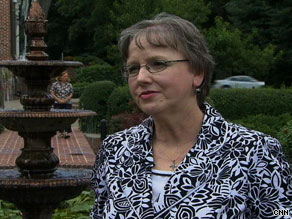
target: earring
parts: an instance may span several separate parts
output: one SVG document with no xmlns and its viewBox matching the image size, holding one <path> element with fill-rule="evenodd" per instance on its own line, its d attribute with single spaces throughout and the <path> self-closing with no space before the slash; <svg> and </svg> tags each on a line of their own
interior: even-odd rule
<svg viewBox="0 0 292 219">
<path fill-rule="evenodd" d="M 196 88 L 195 91 L 196 94 L 200 94 L 201 92 L 201 88 Z"/>
</svg>

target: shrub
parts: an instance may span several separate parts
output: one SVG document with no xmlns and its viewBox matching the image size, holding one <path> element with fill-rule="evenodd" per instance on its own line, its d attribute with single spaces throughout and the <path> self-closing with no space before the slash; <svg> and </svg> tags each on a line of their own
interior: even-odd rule
<svg viewBox="0 0 292 219">
<path fill-rule="evenodd" d="M 147 115 L 140 110 L 135 103 L 131 96 L 129 89 L 127 85 L 117 87 L 112 93 L 109 98 L 108 103 L 108 111 L 107 113 L 109 121 L 109 132 L 111 133 L 119 131 L 137 125 L 143 121 L 147 116 Z"/>
<path fill-rule="evenodd" d="M 120 72 L 114 67 L 108 64 L 96 64 L 91 66 L 80 68 L 77 72 L 77 78 L 75 82 L 75 83 L 86 82 L 90 83 L 98 81 L 108 80 L 120 85 L 124 83 L 125 81 L 122 76 Z"/>
<path fill-rule="evenodd" d="M 78 219 L 87 219 L 93 206 L 95 196 L 93 190 L 85 190 L 78 196 L 72 199 L 61 202 L 60 206 L 55 210 L 52 216 L 52 219 L 73 219 L 71 218 Z M 18 210 L 14 204 L 1 200 L 0 201 L 0 218 L 5 219 L 20 219 L 22 218 L 21 214 L 22 214 L 20 210 Z"/>
<path fill-rule="evenodd" d="M 279 131 L 278 136 L 278 138 L 282 145 L 284 153 L 285 153 L 286 157 L 292 168 L 292 120 L 291 120 Z"/>
<path fill-rule="evenodd" d="M 141 112 L 136 112 L 130 113 L 124 112 L 126 113 L 122 113 L 115 115 L 114 114 L 111 118 L 109 126 L 109 132 L 112 133 L 129 128 L 133 126 L 135 126 L 139 124 L 145 119 L 148 117 L 145 113 Z"/>
<path fill-rule="evenodd" d="M 270 135 L 277 138 L 279 130 L 288 122 L 288 121 L 292 119 L 292 118 L 291 114 L 287 113 L 277 116 L 273 116 L 260 114 L 256 115 L 252 115 L 245 117 L 242 118 L 238 120 L 233 120 L 232 122 L 239 124 L 240 124 L 251 129 L 259 131 Z"/>
<path fill-rule="evenodd" d="M 114 89 L 114 90 L 111 94 L 108 100 L 108 116 L 109 118 L 114 115 L 116 115 L 122 113 L 129 113 L 133 111 L 133 107 L 134 105 L 129 104 L 132 100 L 131 93 L 130 95 L 129 89 L 127 85 L 123 86 L 120 86 Z"/>
<path fill-rule="evenodd" d="M 80 124 L 80 127 L 83 132 L 92 133 L 97 133 L 100 127 L 100 120 L 106 118 L 107 108 L 107 101 L 110 95 L 114 89 L 115 88 L 115 84 L 113 82 L 109 81 L 99 81 L 89 85 L 84 91 L 81 97 L 80 98 L 79 104 L 79 108 L 95 111 L 97 114 L 97 116 L 87 118 L 83 118 L 79 120 Z"/>
<path fill-rule="evenodd" d="M 107 63 L 106 62 L 98 57 L 94 56 L 86 55 L 82 56 L 78 56 L 72 57 L 72 61 L 77 61 L 81 62 L 85 65 L 103 64 Z"/>
<path fill-rule="evenodd" d="M 91 190 L 85 190 L 78 196 L 72 199 L 62 202 L 60 206 L 55 210 L 53 215 L 52 218 L 55 219 L 69 219 L 73 218 L 78 219 L 82 219 L 88 218 L 93 206 L 95 196 L 93 191 Z"/>
<path fill-rule="evenodd" d="M 79 82 L 81 83 L 77 83 L 73 84 L 73 88 L 74 92 L 73 98 L 80 98 L 82 94 L 86 87 L 87 87 L 92 83 L 86 82 Z"/>
<path fill-rule="evenodd" d="M 292 89 L 211 89 L 210 99 L 211 98 L 215 108 L 227 119 L 233 120 L 243 118 L 250 115 L 255 115 L 260 114 L 276 116 L 281 114 L 288 113 L 292 112 Z"/>
<path fill-rule="evenodd" d="M 13 203 L 0 200 L 0 207 L 1 205 L 0 212 L 0 218 L 7 219 L 12 219 L 10 218 L 17 219 L 21 219 L 21 211 L 17 209 L 15 205 Z"/>
</svg>

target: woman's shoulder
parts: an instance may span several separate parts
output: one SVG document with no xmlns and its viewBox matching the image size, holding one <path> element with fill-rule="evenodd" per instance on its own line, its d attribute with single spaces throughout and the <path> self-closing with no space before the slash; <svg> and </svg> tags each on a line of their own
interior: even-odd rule
<svg viewBox="0 0 292 219">
<path fill-rule="evenodd" d="M 149 117 L 146 119 L 141 123 L 135 126 L 114 133 L 107 136 L 103 141 L 103 145 L 104 147 L 109 149 L 113 147 L 117 148 L 117 146 L 123 146 L 125 141 L 126 142 L 137 142 L 143 139 L 150 139 L 152 134 L 152 127 L 153 121 L 151 117 Z"/>
<path fill-rule="evenodd" d="M 227 122 L 228 126 L 228 130 L 231 135 L 236 135 L 241 138 L 251 141 L 266 141 L 270 142 L 279 143 L 279 142 L 276 138 L 269 135 L 260 131 L 254 130 L 244 126 L 243 125 L 230 122 Z"/>
<path fill-rule="evenodd" d="M 58 81 L 54 81 L 52 84 L 52 86 L 56 86 L 60 84 L 60 82 Z"/>
<path fill-rule="evenodd" d="M 249 151 L 253 151 L 258 154 L 269 154 L 274 157 L 283 157 L 283 153 L 281 145 L 278 139 L 262 132 L 248 128 L 239 124 L 228 122 L 228 133 L 230 141 L 240 143 L 245 150 L 251 152 Z"/>
</svg>

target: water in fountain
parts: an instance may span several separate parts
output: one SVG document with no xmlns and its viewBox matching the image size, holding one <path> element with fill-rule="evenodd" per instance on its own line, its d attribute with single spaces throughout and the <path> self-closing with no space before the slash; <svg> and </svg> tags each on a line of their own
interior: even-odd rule
<svg viewBox="0 0 292 219">
<path fill-rule="evenodd" d="M 54 100 L 51 95 L 47 93 L 47 87 L 53 77 L 55 77 L 69 67 L 78 67 L 83 65 L 79 62 L 49 61 L 48 56 L 44 51 L 46 47 L 44 37 L 47 33 L 47 21 L 38 1 L 35 1 L 30 10 L 28 18 L 25 23 L 26 34 L 30 40 L 27 60 L 9 61 L 0 61 L 0 67 L 6 67 L 19 77 L 23 78 L 27 86 L 27 93 L 21 97 L 20 102 L 23 106 L 23 110 L 0 110 L 0 121 L 6 128 L 17 132 L 24 140 L 24 146 L 19 157 L 15 160 L 17 169 L 0 170 L 0 199 L 12 202 L 23 212 L 23 218 L 40 218 L 44 219 L 51 218 L 53 212 L 60 202 L 76 196 L 84 189 L 88 186 L 90 182 L 89 178 L 90 170 L 86 169 L 58 168 L 59 164 L 59 160 L 51 146 L 51 138 L 55 135 L 57 130 L 66 128 L 81 117 L 93 116 L 95 113 L 91 111 L 81 110 L 51 110 Z"/>
</svg>

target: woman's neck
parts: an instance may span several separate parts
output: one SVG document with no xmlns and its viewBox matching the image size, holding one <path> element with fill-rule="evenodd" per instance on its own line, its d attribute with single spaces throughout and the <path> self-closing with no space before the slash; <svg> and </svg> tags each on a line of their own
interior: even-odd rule
<svg viewBox="0 0 292 219">
<path fill-rule="evenodd" d="M 173 115 L 170 117 L 161 118 L 157 118 L 153 117 L 155 125 L 155 134 L 154 139 L 157 144 L 163 142 L 164 145 L 168 145 L 168 147 L 177 147 L 177 145 L 184 145 L 190 142 L 195 140 L 201 128 L 202 122 L 203 122 L 204 114 L 199 108 L 200 107 L 196 107 L 189 111 L 191 112 L 181 114 L 178 116 Z"/>
</svg>

